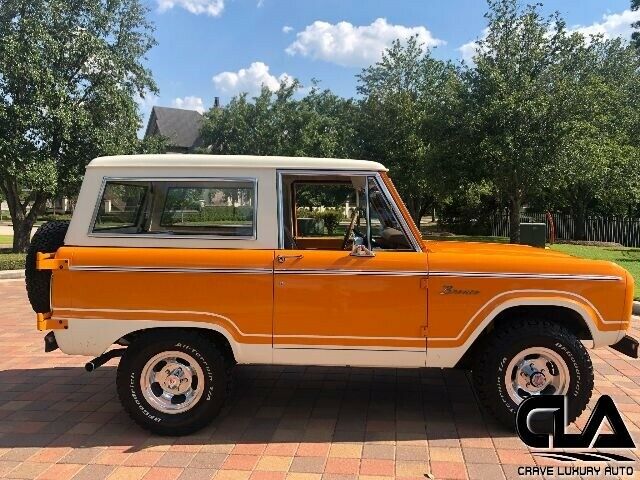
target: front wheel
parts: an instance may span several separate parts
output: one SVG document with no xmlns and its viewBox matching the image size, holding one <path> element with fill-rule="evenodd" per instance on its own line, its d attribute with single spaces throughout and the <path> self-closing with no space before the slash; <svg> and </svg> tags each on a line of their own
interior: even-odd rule
<svg viewBox="0 0 640 480">
<path fill-rule="evenodd" d="M 117 374 L 117 388 L 121 403 L 132 419 L 142 427 L 158 434 L 175 436 L 190 434 L 204 427 L 219 413 L 227 394 L 229 379 L 223 355 L 208 338 L 195 332 L 172 330 L 163 330 L 142 335 L 127 348 L 119 364 Z"/>
<path fill-rule="evenodd" d="M 498 326 L 480 349 L 473 373 L 473 382 L 481 402 L 499 421 L 509 427 L 514 428 L 514 419 L 519 404 L 528 397 L 539 395 L 566 395 L 568 399 L 568 421 L 574 421 L 586 408 L 592 393 L 594 381 L 593 367 L 588 352 L 580 340 L 571 332 L 562 326 L 549 321 L 536 319 L 513 319 Z"/>
</svg>

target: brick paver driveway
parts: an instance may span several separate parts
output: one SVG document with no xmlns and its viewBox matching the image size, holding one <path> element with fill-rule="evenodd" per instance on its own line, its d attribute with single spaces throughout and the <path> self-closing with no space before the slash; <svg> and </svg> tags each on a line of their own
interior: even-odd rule
<svg viewBox="0 0 640 480">
<path fill-rule="evenodd" d="M 89 374 L 83 368 L 86 358 L 65 356 L 58 351 L 44 354 L 42 334 L 35 330 L 35 317 L 27 302 L 22 281 L 0 281 L 0 475 L 9 478 L 68 479 L 218 479 L 233 478 L 272 479 L 359 478 L 408 477 L 492 479 L 518 477 L 517 466 L 539 463 L 517 437 L 483 417 L 464 372 L 432 369 L 412 370 L 337 368 L 263 367 L 237 367 L 235 392 L 221 415 L 212 425 L 190 437 L 170 438 L 150 435 L 133 424 L 122 410 L 116 396 L 114 362 Z M 607 348 L 592 353 L 596 371 L 596 393 L 612 395 L 621 409 L 634 438 L 640 443 L 640 361 L 627 359 Z"/>
</svg>

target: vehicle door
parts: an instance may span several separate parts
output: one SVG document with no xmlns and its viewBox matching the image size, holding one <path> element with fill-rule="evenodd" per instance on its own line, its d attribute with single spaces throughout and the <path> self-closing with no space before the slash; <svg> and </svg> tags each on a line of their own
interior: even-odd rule
<svg viewBox="0 0 640 480">
<path fill-rule="evenodd" d="M 423 333 L 427 318 L 427 257 L 405 223 L 378 173 L 322 172 L 279 172 L 280 215 L 280 247 L 276 252 L 274 262 L 274 326 L 273 330 L 274 362 L 308 364 L 388 366 L 421 366 L 425 365 L 426 343 Z"/>
</svg>

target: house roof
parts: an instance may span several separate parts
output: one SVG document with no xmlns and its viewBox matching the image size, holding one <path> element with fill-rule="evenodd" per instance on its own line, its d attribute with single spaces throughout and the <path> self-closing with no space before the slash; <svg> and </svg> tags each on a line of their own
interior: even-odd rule
<svg viewBox="0 0 640 480">
<path fill-rule="evenodd" d="M 179 147 L 188 149 L 199 146 L 200 142 L 200 130 L 203 118 L 199 112 L 192 110 L 154 106 L 151 113 L 145 136 L 146 137 L 153 135 L 161 135 L 168 138 L 168 142 L 170 146 Z"/>
<path fill-rule="evenodd" d="M 260 156 L 240 155 L 216 155 L 194 154 L 148 154 L 146 155 L 131 155 L 100 157 L 93 160 L 89 163 L 88 168 L 106 167 L 125 168 L 129 167 L 158 168 L 207 168 L 216 167 L 260 169 L 342 170 L 366 171 L 387 171 L 385 167 L 379 163 L 371 161 L 346 159 L 298 157 Z"/>
</svg>

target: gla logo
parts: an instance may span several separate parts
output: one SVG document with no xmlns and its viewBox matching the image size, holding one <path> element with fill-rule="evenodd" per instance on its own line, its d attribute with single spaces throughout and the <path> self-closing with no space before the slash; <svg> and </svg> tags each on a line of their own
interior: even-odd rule
<svg viewBox="0 0 640 480">
<path fill-rule="evenodd" d="M 516 416 L 516 429 L 519 436 L 525 444 L 533 448 L 550 449 L 546 452 L 534 452 L 535 454 L 562 461 L 572 461 L 605 462 L 609 461 L 624 462 L 632 462 L 635 460 L 618 454 L 584 451 L 591 449 L 635 449 L 635 444 L 613 400 L 607 395 L 601 396 L 589 418 L 582 433 L 574 434 L 566 433 L 567 419 L 567 398 L 562 395 L 539 395 L 527 398 L 520 404 Z M 531 419 L 539 412 L 552 412 L 553 422 L 553 433 L 536 433 L 531 428 Z M 600 433 L 600 429 L 605 418 L 609 423 L 614 433 Z M 572 452 L 563 451 L 571 448 Z"/>
</svg>

